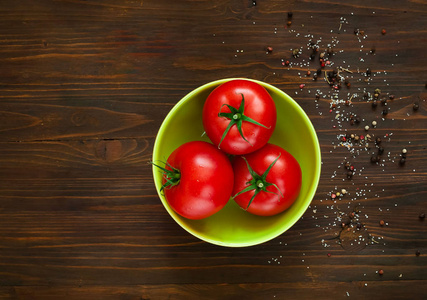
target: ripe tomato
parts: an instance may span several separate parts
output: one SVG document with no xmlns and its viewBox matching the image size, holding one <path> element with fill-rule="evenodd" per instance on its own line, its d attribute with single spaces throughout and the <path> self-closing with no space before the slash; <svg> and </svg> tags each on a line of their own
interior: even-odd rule
<svg viewBox="0 0 427 300">
<path fill-rule="evenodd" d="M 301 169 L 296 159 L 288 152 L 279 146 L 271 144 L 267 144 L 262 148 L 244 156 L 235 157 L 233 162 L 234 178 L 234 186 L 233 190 L 234 200 L 244 209 L 253 214 L 263 216 L 269 216 L 277 214 L 289 208 L 295 201 L 300 191 L 302 179 L 302 174 Z"/>
<path fill-rule="evenodd" d="M 166 199 L 173 210 L 180 215 L 189 219 L 202 219 L 214 214 L 224 207 L 230 198 L 233 186 L 233 170 L 230 162 L 227 156 L 213 145 L 209 143 L 200 141 L 193 141 L 184 144 L 174 150 L 167 160 L 165 168 L 155 165 L 163 170 L 163 185 L 162 189 Z"/>
<path fill-rule="evenodd" d="M 271 96 L 262 86 L 255 82 L 247 80 L 231 80 L 217 87 L 208 97 L 204 105 L 202 118 L 205 131 L 210 140 L 223 151 L 230 154 L 239 155 L 250 153 L 260 148 L 266 144 L 274 131 L 277 117 L 275 104 Z"/>
</svg>

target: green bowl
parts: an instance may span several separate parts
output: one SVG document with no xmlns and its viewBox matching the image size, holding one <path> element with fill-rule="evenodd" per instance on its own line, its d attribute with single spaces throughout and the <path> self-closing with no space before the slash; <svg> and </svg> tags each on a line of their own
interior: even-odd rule
<svg viewBox="0 0 427 300">
<path fill-rule="evenodd" d="M 216 245 L 232 247 L 242 247 L 256 245 L 270 240 L 282 234 L 297 222 L 309 206 L 316 192 L 321 170 L 321 154 L 319 144 L 315 130 L 309 118 L 298 104 L 284 92 L 275 87 L 260 81 L 252 80 L 263 86 L 270 94 L 275 102 L 277 110 L 277 124 L 274 132 L 269 142 L 280 146 L 292 154 L 300 164 L 302 171 L 302 185 L 300 193 L 294 204 L 284 212 L 274 216 L 264 217 L 253 215 L 243 210 L 232 200 L 219 212 L 207 218 L 200 220 L 190 220 L 180 216 L 170 207 L 164 196 L 159 192 L 162 185 L 162 173 L 153 165 L 153 174 L 156 188 L 162 203 L 172 218 L 183 228 L 197 238 Z M 153 162 L 165 161 L 175 148 L 187 142 L 198 140 L 209 141 L 204 132 L 202 121 L 202 109 L 207 96 L 219 85 L 230 80 L 243 78 L 230 78 L 216 81 L 206 84 L 189 93 L 175 105 L 166 117 L 161 126 L 155 141 L 153 152 Z"/>
</svg>

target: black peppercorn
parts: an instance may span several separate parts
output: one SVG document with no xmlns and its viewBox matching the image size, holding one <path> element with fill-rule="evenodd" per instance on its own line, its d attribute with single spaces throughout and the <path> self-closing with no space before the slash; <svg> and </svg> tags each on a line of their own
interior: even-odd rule
<svg viewBox="0 0 427 300">
<path fill-rule="evenodd" d="M 366 76 L 371 76 L 371 72 L 370 68 L 367 68 L 366 72 Z"/>
<path fill-rule="evenodd" d="M 319 69 L 317 69 L 316 73 L 318 76 L 321 75 L 322 71 L 320 67 Z"/>
<path fill-rule="evenodd" d="M 354 34 L 357 35 L 359 34 L 359 29 L 355 28 L 354 30 Z"/>
<path fill-rule="evenodd" d="M 415 253 L 415 254 L 417 257 L 421 255 L 419 254 L 421 254 L 419 250 L 418 249 Z"/>
<path fill-rule="evenodd" d="M 384 109 L 382 112 L 383 115 L 387 115 L 388 113 L 388 109 Z"/>
<path fill-rule="evenodd" d="M 359 122 L 360 124 L 361 118 L 357 116 L 355 119 L 355 121 L 358 125 Z"/>
<path fill-rule="evenodd" d="M 389 99 L 392 100 L 394 100 L 395 97 L 392 93 L 390 96 L 389 94 Z"/>
<path fill-rule="evenodd" d="M 405 164 L 406 160 L 407 159 L 402 157 L 399 162 L 401 165 Z"/>
<path fill-rule="evenodd" d="M 387 99 L 386 98 L 382 98 L 381 100 L 381 104 L 384 105 L 387 103 Z"/>
<path fill-rule="evenodd" d="M 384 148 L 383 147 L 379 147 L 378 149 L 378 153 L 379 155 L 383 154 L 384 150 Z"/>
<path fill-rule="evenodd" d="M 288 12 L 287 14 L 289 19 L 291 19 L 293 16 L 293 12 Z"/>
<path fill-rule="evenodd" d="M 375 142 L 378 146 L 381 142 L 381 138 L 379 137 L 377 137 L 375 141 Z"/>
<path fill-rule="evenodd" d="M 377 106 L 377 101 L 373 100 L 372 104 L 371 104 L 373 108 L 376 108 Z"/>
<path fill-rule="evenodd" d="M 419 218 L 423 220 L 424 218 L 425 220 L 425 213 L 421 213 L 419 216 Z"/>
<path fill-rule="evenodd" d="M 413 110 L 416 111 L 419 109 L 419 104 L 418 103 L 414 103 L 413 106 Z"/>
<path fill-rule="evenodd" d="M 347 178 L 350 179 L 352 178 L 353 174 L 353 172 L 352 171 L 348 171 L 347 174 Z"/>
<path fill-rule="evenodd" d="M 371 54 L 375 54 L 376 50 L 377 49 L 373 46 L 370 51 Z"/>
<path fill-rule="evenodd" d="M 374 155 L 372 155 L 370 161 L 371 159 L 371 163 L 377 163 L 378 161 L 378 156 Z"/>
</svg>

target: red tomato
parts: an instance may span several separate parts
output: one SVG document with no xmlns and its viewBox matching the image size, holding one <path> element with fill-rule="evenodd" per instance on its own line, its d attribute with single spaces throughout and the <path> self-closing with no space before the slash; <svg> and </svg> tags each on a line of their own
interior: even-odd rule
<svg viewBox="0 0 427 300">
<path fill-rule="evenodd" d="M 231 80 L 217 87 L 208 97 L 204 105 L 203 112 L 203 124 L 207 135 L 213 143 L 226 153 L 237 155 L 247 154 L 261 148 L 267 143 L 275 128 L 277 115 L 274 101 L 268 92 L 260 84 L 247 80 Z"/>
<path fill-rule="evenodd" d="M 174 151 L 167 160 L 164 170 L 163 183 L 163 189 L 165 197 L 169 204 L 175 212 L 184 217 L 190 219 L 201 219 L 212 215 L 222 209 L 230 199 L 233 186 L 233 170 L 230 162 L 227 156 L 213 145 L 209 143 L 200 141 L 194 141 L 183 144 Z"/>
<path fill-rule="evenodd" d="M 296 159 L 288 152 L 279 146 L 271 144 L 267 144 L 262 148 L 252 153 L 242 156 L 237 156 L 233 162 L 234 180 L 233 196 L 235 195 L 234 200 L 244 209 L 253 214 L 263 216 L 268 216 L 275 215 L 289 208 L 295 201 L 300 191 L 302 179 L 302 174 L 301 169 Z"/>
</svg>

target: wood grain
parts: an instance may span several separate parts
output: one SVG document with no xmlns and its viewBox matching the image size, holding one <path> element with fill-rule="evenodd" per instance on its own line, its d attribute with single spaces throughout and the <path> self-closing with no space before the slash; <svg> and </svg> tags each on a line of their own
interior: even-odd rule
<svg viewBox="0 0 427 300">
<path fill-rule="evenodd" d="M 427 211 L 427 131 L 426 48 L 427 2 L 414 0 L 347 1 L 325 0 L 284 1 L 280 0 L 232 1 L 108 0 L 18 0 L 0 4 L 0 299 L 306 299 L 314 297 L 321 299 L 422 299 L 427 297 L 427 221 L 418 216 Z M 233 77 L 248 77 L 272 84 L 292 96 L 309 116 L 317 132 L 322 152 L 322 173 L 317 193 L 305 214 L 290 230 L 269 242 L 248 248 L 224 248 L 203 242 L 190 235 L 172 220 L 159 201 L 153 182 L 150 160 L 157 131 L 169 111 L 179 100 L 198 86 L 214 80 Z M 352 98 L 348 106 L 342 103 L 332 108 L 334 94 L 322 75 L 314 82 L 312 75 L 319 68 L 318 55 L 310 62 L 310 42 L 317 44 L 321 52 L 333 44 L 332 68 L 343 67 L 351 85 L 338 91 L 340 101 Z M 371 135 L 371 141 L 343 146 L 339 138 L 344 134 Z M 365 92 L 373 93 L 378 87 L 387 103 L 373 108 Z M 372 164 L 370 158 L 378 149 L 374 141 L 379 136 L 384 150 L 380 162 Z M 350 162 L 356 170 L 351 180 L 346 177 L 345 162 Z M 333 200 L 330 195 L 344 188 L 348 193 Z M 399 164 L 403 147 L 408 151 L 406 164 Z M 350 124 L 351 115 L 361 117 L 360 124 Z M 295 59 L 290 51 L 301 48 L 302 54 Z M 287 25 L 289 11 L 293 11 L 292 24 Z M 369 79 L 365 73 L 368 67 L 373 71 Z M 354 34 L 355 29 L 365 34 Z"/>
</svg>

